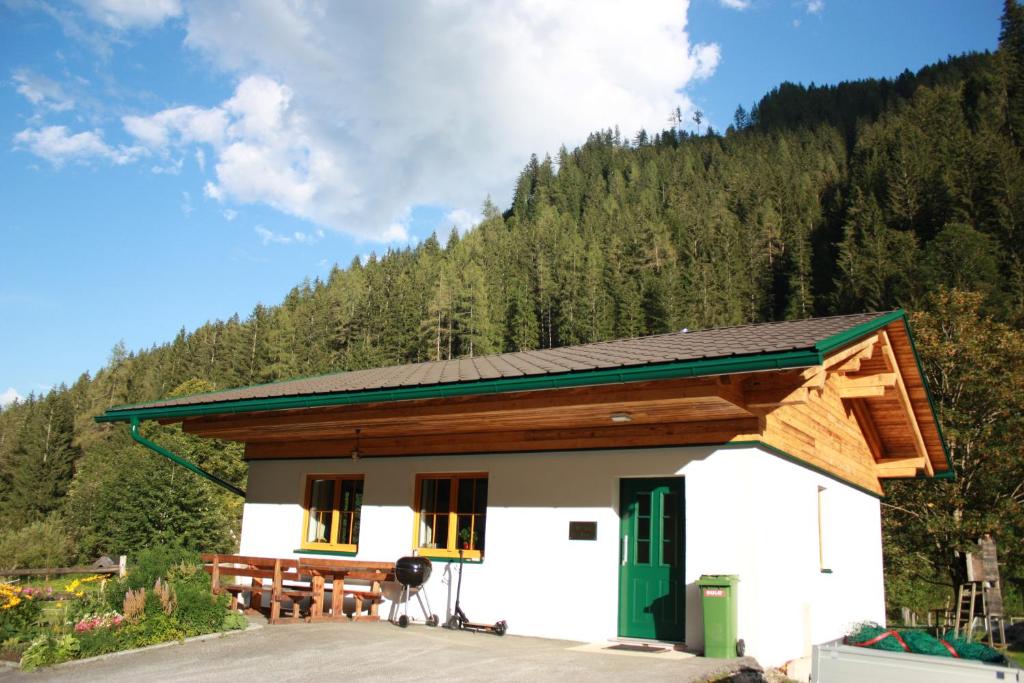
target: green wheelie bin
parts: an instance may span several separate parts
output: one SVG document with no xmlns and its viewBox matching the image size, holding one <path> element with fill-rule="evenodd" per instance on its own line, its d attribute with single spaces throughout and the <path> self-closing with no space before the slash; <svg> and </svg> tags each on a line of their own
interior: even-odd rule
<svg viewBox="0 0 1024 683">
<path fill-rule="evenodd" d="M 739 577 L 734 575 L 702 575 L 697 583 L 701 593 L 705 647 L 704 657 L 715 658 L 731 658 L 743 655 L 743 643 L 737 638 L 737 592 Z"/>
</svg>

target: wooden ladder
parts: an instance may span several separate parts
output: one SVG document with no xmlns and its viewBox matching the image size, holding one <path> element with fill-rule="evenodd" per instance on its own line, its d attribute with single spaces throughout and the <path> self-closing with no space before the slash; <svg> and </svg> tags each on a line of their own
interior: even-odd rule
<svg viewBox="0 0 1024 683">
<path fill-rule="evenodd" d="M 982 606 L 982 612 L 986 614 L 984 590 L 979 590 L 979 582 L 968 582 L 960 585 L 958 602 L 954 627 L 954 632 L 957 637 L 970 638 L 976 611 L 978 598 L 980 597 Z"/>
</svg>

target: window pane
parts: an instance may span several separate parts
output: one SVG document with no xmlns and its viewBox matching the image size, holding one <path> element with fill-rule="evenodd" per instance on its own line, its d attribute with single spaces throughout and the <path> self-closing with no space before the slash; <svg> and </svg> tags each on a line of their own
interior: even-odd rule
<svg viewBox="0 0 1024 683">
<path fill-rule="evenodd" d="M 638 540 L 650 540 L 650 528 L 651 526 L 649 517 L 638 517 L 637 536 Z"/>
<path fill-rule="evenodd" d="M 361 506 L 363 485 L 363 480 L 343 480 L 341 483 L 341 492 L 340 509 L 343 511 L 354 512 L 358 512 Z"/>
<path fill-rule="evenodd" d="M 637 541 L 637 564 L 650 564 L 650 541 Z"/>
<path fill-rule="evenodd" d="M 475 491 L 475 484 L 476 480 L 470 479 L 461 479 L 459 482 L 458 491 L 457 512 L 462 513 L 472 512 L 474 507 L 473 503 Z"/>
<path fill-rule="evenodd" d="M 648 492 L 638 493 L 637 499 L 638 503 L 638 515 L 649 517 L 651 513 L 651 494 Z"/>
<path fill-rule="evenodd" d="M 434 513 L 445 513 L 449 512 L 451 489 L 452 480 L 446 479 L 425 479 L 422 481 L 421 498 L 421 512 Z"/>
<path fill-rule="evenodd" d="M 475 501 L 473 512 L 480 514 L 486 514 L 488 487 L 488 478 L 480 478 L 475 480 L 475 486 L 476 490 Z"/>
<path fill-rule="evenodd" d="M 486 516 L 482 514 L 475 517 L 475 530 L 477 538 L 476 540 L 475 549 L 483 552 L 485 548 L 485 538 Z"/>
<path fill-rule="evenodd" d="M 309 508 L 309 517 L 306 535 L 306 543 L 331 543 L 332 523 L 332 514 L 335 480 L 327 480 L 313 480 L 310 485 Z"/>
<path fill-rule="evenodd" d="M 452 481 L 448 479 L 425 479 L 421 482 L 419 546 L 430 548 L 448 548 L 448 529 Z"/>
<path fill-rule="evenodd" d="M 473 528 L 473 515 L 458 515 L 457 524 L 458 534 L 457 538 L 458 542 L 457 548 L 470 549 L 475 549 L 474 539 L 475 531 Z"/>
</svg>

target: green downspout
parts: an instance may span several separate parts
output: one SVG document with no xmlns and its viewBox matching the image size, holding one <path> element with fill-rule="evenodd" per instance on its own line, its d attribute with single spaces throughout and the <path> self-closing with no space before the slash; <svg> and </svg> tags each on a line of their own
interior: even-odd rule
<svg viewBox="0 0 1024 683">
<path fill-rule="evenodd" d="M 130 431 L 133 440 L 160 455 L 225 489 L 244 498 L 246 497 L 246 492 L 239 488 L 208 472 L 142 436 L 140 432 L 140 423 L 139 418 L 132 416 Z"/>
</svg>

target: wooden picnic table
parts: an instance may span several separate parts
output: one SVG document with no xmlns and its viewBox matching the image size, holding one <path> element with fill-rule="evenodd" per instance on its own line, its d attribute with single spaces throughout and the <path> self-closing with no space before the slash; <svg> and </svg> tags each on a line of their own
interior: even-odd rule
<svg viewBox="0 0 1024 683">
<path fill-rule="evenodd" d="M 310 598 L 309 621 L 326 619 L 339 620 L 345 616 L 343 609 L 345 594 L 352 595 L 356 602 L 353 621 L 379 621 L 378 606 L 382 599 L 381 583 L 395 579 L 395 563 L 358 560 L 337 560 L 322 558 L 270 558 L 235 555 L 204 555 L 205 568 L 211 575 L 211 591 L 215 594 L 227 592 L 232 596 L 231 609 L 239 605 L 242 594 L 250 593 L 250 609 L 260 610 L 265 589 L 264 580 L 271 580 L 268 621 L 273 624 L 281 623 L 282 602 L 291 602 L 291 621 L 298 622 L 300 617 L 300 603 L 306 598 Z M 326 595 L 329 590 L 333 595 L 330 614 L 325 616 Z M 347 580 L 366 583 L 366 590 L 346 584 Z M 221 576 L 235 577 L 235 583 L 221 584 Z M 369 615 L 361 614 L 368 602 Z"/>
<path fill-rule="evenodd" d="M 344 617 L 344 598 L 347 593 L 354 597 L 356 605 L 352 621 L 379 621 L 379 605 L 382 599 L 381 583 L 394 580 L 395 564 L 391 562 L 383 562 L 356 560 L 334 560 L 315 558 L 303 558 L 299 560 L 298 574 L 310 576 L 311 592 L 310 620 L 319 620 L 324 619 L 339 620 Z M 327 583 L 331 583 L 332 603 L 329 616 L 324 614 L 324 609 Z M 346 586 L 346 580 L 366 582 L 368 590 L 361 590 Z M 364 601 L 369 603 L 369 615 L 362 615 Z"/>
</svg>

